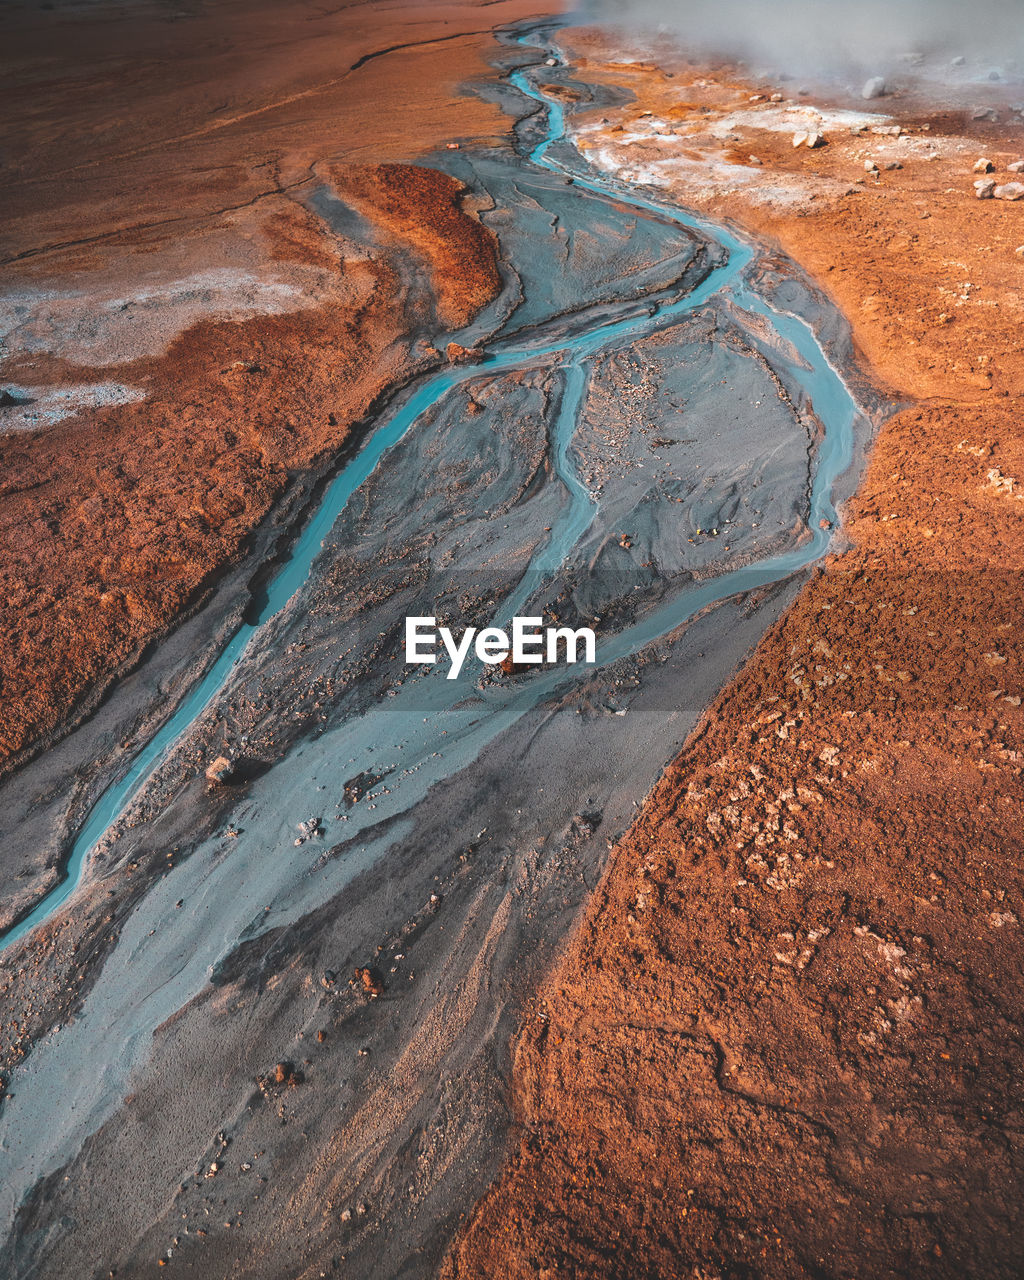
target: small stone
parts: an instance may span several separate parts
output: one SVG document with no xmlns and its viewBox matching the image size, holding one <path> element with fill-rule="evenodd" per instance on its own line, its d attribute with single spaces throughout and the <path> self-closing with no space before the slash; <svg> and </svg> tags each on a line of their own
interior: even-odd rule
<svg viewBox="0 0 1024 1280">
<path fill-rule="evenodd" d="M 901 170 L 903 167 L 902 163 L 897 161 L 891 161 L 885 164 L 885 170 L 890 171 Z"/>
<path fill-rule="evenodd" d="M 304 1083 L 304 1074 L 289 1061 L 283 1061 L 276 1064 L 274 1070 L 274 1082 L 278 1084 L 287 1084 L 291 1086 L 296 1086 Z"/>
<path fill-rule="evenodd" d="M 1024 173 L 1024 159 L 1020 159 L 1008 164 L 1007 169 L 1009 172 L 1018 173 Z"/>
<path fill-rule="evenodd" d="M 342 1222 L 346 1223 L 350 1221 L 352 1217 L 352 1212 L 350 1208 L 345 1208 L 341 1213 L 340 1217 Z"/>
<path fill-rule="evenodd" d="M 447 344 L 446 355 L 450 364 L 469 364 L 481 362 L 483 354 L 478 348 L 468 348 L 453 341 Z"/>
<path fill-rule="evenodd" d="M 812 131 L 807 134 L 806 145 L 808 149 L 816 149 L 826 145 L 827 141 L 822 133 L 816 131 Z"/>
<path fill-rule="evenodd" d="M 374 999 L 383 994 L 383 985 L 375 970 L 369 967 L 355 969 L 355 980 L 360 983 L 363 991 L 369 998 Z"/>
<path fill-rule="evenodd" d="M 958 67 L 965 65 L 967 59 L 962 55 L 958 55 L 951 59 L 951 66 Z"/>
<path fill-rule="evenodd" d="M 994 171 L 994 164 L 987 158 L 982 157 L 977 160 L 974 166 L 974 172 L 986 174 Z"/>
<path fill-rule="evenodd" d="M 770 96 L 770 101 L 774 103 L 781 103 L 784 99 L 783 94 L 776 92 Z"/>
<path fill-rule="evenodd" d="M 980 200 L 987 199 L 992 199 L 996 186 L 995 180 L 990 179 L 981 179 L 974 182 L 974 188 L 976 193 L 976 197 Z"/>
<path fill-rule="evenodd" d="M 1024 258 L 1024 245 L 1022 245 L 1017 247 L 1015 251 L 1016 256 Z"/>
<path fill-rule="evenodd" d="M 1001 200 L 1016 201 L 1024 198 L 1024 183 L 1018 182 L 1011 182 L 1003 185 L 996 186 L 993 193 L 994 198 Z"/>
<path fill-rule="evenodd" d="M 877 175 L 878 171 L 877 164 L 871 159 L 866 159 L 864 162 L 864 169 L 868 174 Z"/>
<path fill-rule="evenodd" d="M 862 89 L 862 99 L 867 100 L 876 99 L 885 96 L 888 92 L 886 82 L 883 77 L 877 76 L 867 80 Z"/>
<path fill-rule="evenodd" d="M 230 781 L 233 770 L 232 762 L 228 757 L 221 755 L 214 759 L 207 767 L 205 773 L 206 779 L 213 784 L 222 785 Z"/>
<path fill-rule="evenodd" d="M 806 132 L 801 131 L 794 134 L 792 138 L 792 145 L 794 149 L 800 148 L 802 146 L 807 142 L 809 134 Z"/>
</svg>

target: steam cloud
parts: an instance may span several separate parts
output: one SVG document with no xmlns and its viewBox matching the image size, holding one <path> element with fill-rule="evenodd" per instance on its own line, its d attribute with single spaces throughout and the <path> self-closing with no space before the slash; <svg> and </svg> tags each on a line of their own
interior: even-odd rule
<svg viewBox="0 0 1024 1280">
<path fill-rule="evenodd" d="M 585 13 L 594 20 L 625 27 L 636 33 L 645 30 L 670 30 L 685 47 L 795 71 L 834 73 L 883 69 L 907 53 L 961 55 L 999 69 L 1010 78 L 1017 79 L 1018 61 L 1024 58 L 1024 0 L 586 0 Z"/>
</svg>

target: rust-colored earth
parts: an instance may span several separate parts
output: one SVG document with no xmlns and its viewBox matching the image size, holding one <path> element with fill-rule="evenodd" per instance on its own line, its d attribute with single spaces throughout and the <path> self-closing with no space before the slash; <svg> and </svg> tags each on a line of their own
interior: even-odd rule
<svg viewBox="0 0 1024 1280">
<path fill-rule="evenodd" d="M 1013 1277 L 1024 1271 L 1024 1090 L 1022 1086 L 1024 873 L 1022 671 L 1024 452 L 1016 401 L 1024 372 L 1021 283 L 1024 205 L 974 199 L 972 165 L 982 153 L 1001 169 L 1016 156 L 1014 132 L 960 110 L 941 117 L 912 95 L 878 105 L 911 132 L 905 140 L 828 128 L 825 148 L 794 150 L 789 133 L 747 128 L 717 140 L 707 127 L 754 91 L 720 67 L 610 65 L 597 33 L 572 34 L 589 61 L 581 77 L 626 85 L 638 100 L 583 127 L 584 154 L 635 171 L 649 158 L 683 146 L 694 167 L 666 180 L 675 197 L 751 227 L 802 265 L 848 314 L 862 355 L 902 409 L 884 426 L 859 493 L 843 513 L 849 549 L 832 557 L 713 708 L 612 856 L 604 881 L 515 1045 L 512 1093 L 520 1130 L 503 1175 L 478 1207 L 446 1262 L 447 1277 Z M 624 142 L 644 111 L 682 126 L 685 142 Z M 725 168 L 739 157 L 758 174 L 754 186 L 733 185 Z M 865 153 L 878 155 L 878 176 L 866 176 Z"/>
<path fill-rule="evenodd" d="M 144 399 L 84 410 L 42 429 L 0 433 L 0 770 L 68 723 L 234 559 L 297 473 L 336 454 L 376 399 L 413 373 L 441 359 L 431 341 L 464 324 L 500 287 L 493 239 L 463 202 L 458 185 L 438 171 L 401 162 L 456 138 L 488 137 L 510 127 L 497 108 L 456 88 L 484 67 L 493 24 L 523 16 L 531 6 L 510 0 L 482 9 L 468 0 L 425 7 L 246 3 L 195 5 L 174 16 L 156 4 L 135 10 L 14 7 L 4 20 L 8 73 L 2 95 L 6 134 L 3 200 L 5 284 L 18 302 L 56 291 L 65 311 L 82 299 L 72 321 L 48 330 L 35 311 L 0 367 L 0 378 L 33 397 L 69 386 L 88 388 L 112 380 L 144 392 Z M 319 187 L 331 188 L 364 214 L 374 243 L 349 239 L 303 205 Z M 118 308 L 140 307 L 138 330 L 122 324 L 115 356 L 89 353 L 93 313 L 104 323 Z M 273 315 L 236 299 L 275 272 L 290 300 Z M 185 300 L 179 328 L 149 335 L 159 289 Z M 223 306 L 209 303 L 210 284 L 226 291 Z M 417 280 L 433 281 L 433 300 Z"/>
</svg>

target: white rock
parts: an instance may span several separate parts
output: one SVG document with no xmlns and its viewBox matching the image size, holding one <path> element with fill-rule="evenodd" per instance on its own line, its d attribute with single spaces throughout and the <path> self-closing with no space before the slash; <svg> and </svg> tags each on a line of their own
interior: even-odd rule
<svg viewBox="0 0 1024 1280">
<path fill-rule="evenodd" d="M 775 93 L 771 95 L 769 100 L 774 103 L 778 103 L 784 100 L 783 94 L 779 93 Z"/>
<path fill-rule="evenodd" d="M 802 131 L 794 134 L 792 138 L 792 145 L 795 149 L 804 145 L 808 139 L 808 133 Z"/>
<path fill-rule="evenodd" d="M 806 145 L 808 149 L 815 149 L 826 145 L 826 139 L 820 132 L 814 131 L 810 131 L 807 136 Z"/>
<path fill-rule="evenodd" d="M 1018 173 L 1024 173 L 1024 159 L 1022 159 L 1009 163 L 1007 167 L 1009 172 Z"/>
<path fill-rule="evenodd" d="M 872 174 L 877 174 L 878 170 L 877 165 L 871 158 L 864 160 L 864 168 L 867 173 Z"/>
<path fill-rule="evenodd" d="M 957 67 L 965 65 L 966 59 L 963 55 L 956 55 L 951 61 L 951 66 Z"/>
<path fill-rule="evenodd" d="M 1015 201 L 1024 198 L 1024 183 L 1016 182 L 1011 182 L 1003 185 L 996 186 L 993 194 L 994 198 L 1002 200 Z"/>
<path fill-rule="evenodd" d="M 991 199 L 995 190 L 996 184 L 993 179 L 979 179 L 974 182 L 974 188 L 978 199 Z"/>
<path fill-rule="evenodd" d="M 865 84 L 862 91 L 862 98 L 866 100 L 872 100 L 886 95 L 888 91 L 884 77 L 872 77 Z"/>
<path fill-rule="evenodd" d="M 979 173 L 991 173 L 994 169 L 993 163 L 988 159 L 983 157 L 978 159 L 974 166 L 974 172 Z"/>
</svg>

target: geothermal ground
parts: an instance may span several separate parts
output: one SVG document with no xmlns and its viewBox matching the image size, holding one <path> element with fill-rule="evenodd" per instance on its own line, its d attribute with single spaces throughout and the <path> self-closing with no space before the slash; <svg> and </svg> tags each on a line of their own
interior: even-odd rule
<svg viewBox="0 0 1024 1280">
<path fill-rule="evenodd" d="M 978 157 L 1009 183 L 1018 121 L 1005 87 L 917 65 L 879 102 L 688 60 L 509 1 L 495 4 L 15 10 L 1 317 L 5 609 L 0 655 L 3 1108 L 0 1114 L 0 1251 L 4 1275 L 413 1276 L 1018 1275 L 1020 1191 L 1020 443 L 1014 416 L 1024 203 L 975 198 Z M 598 631 L 597 667 L 530 670 L 475 665 L 458 681 L 402 661 L 405 616 L 480 627 L 520 612 Z"/>
</svg>

